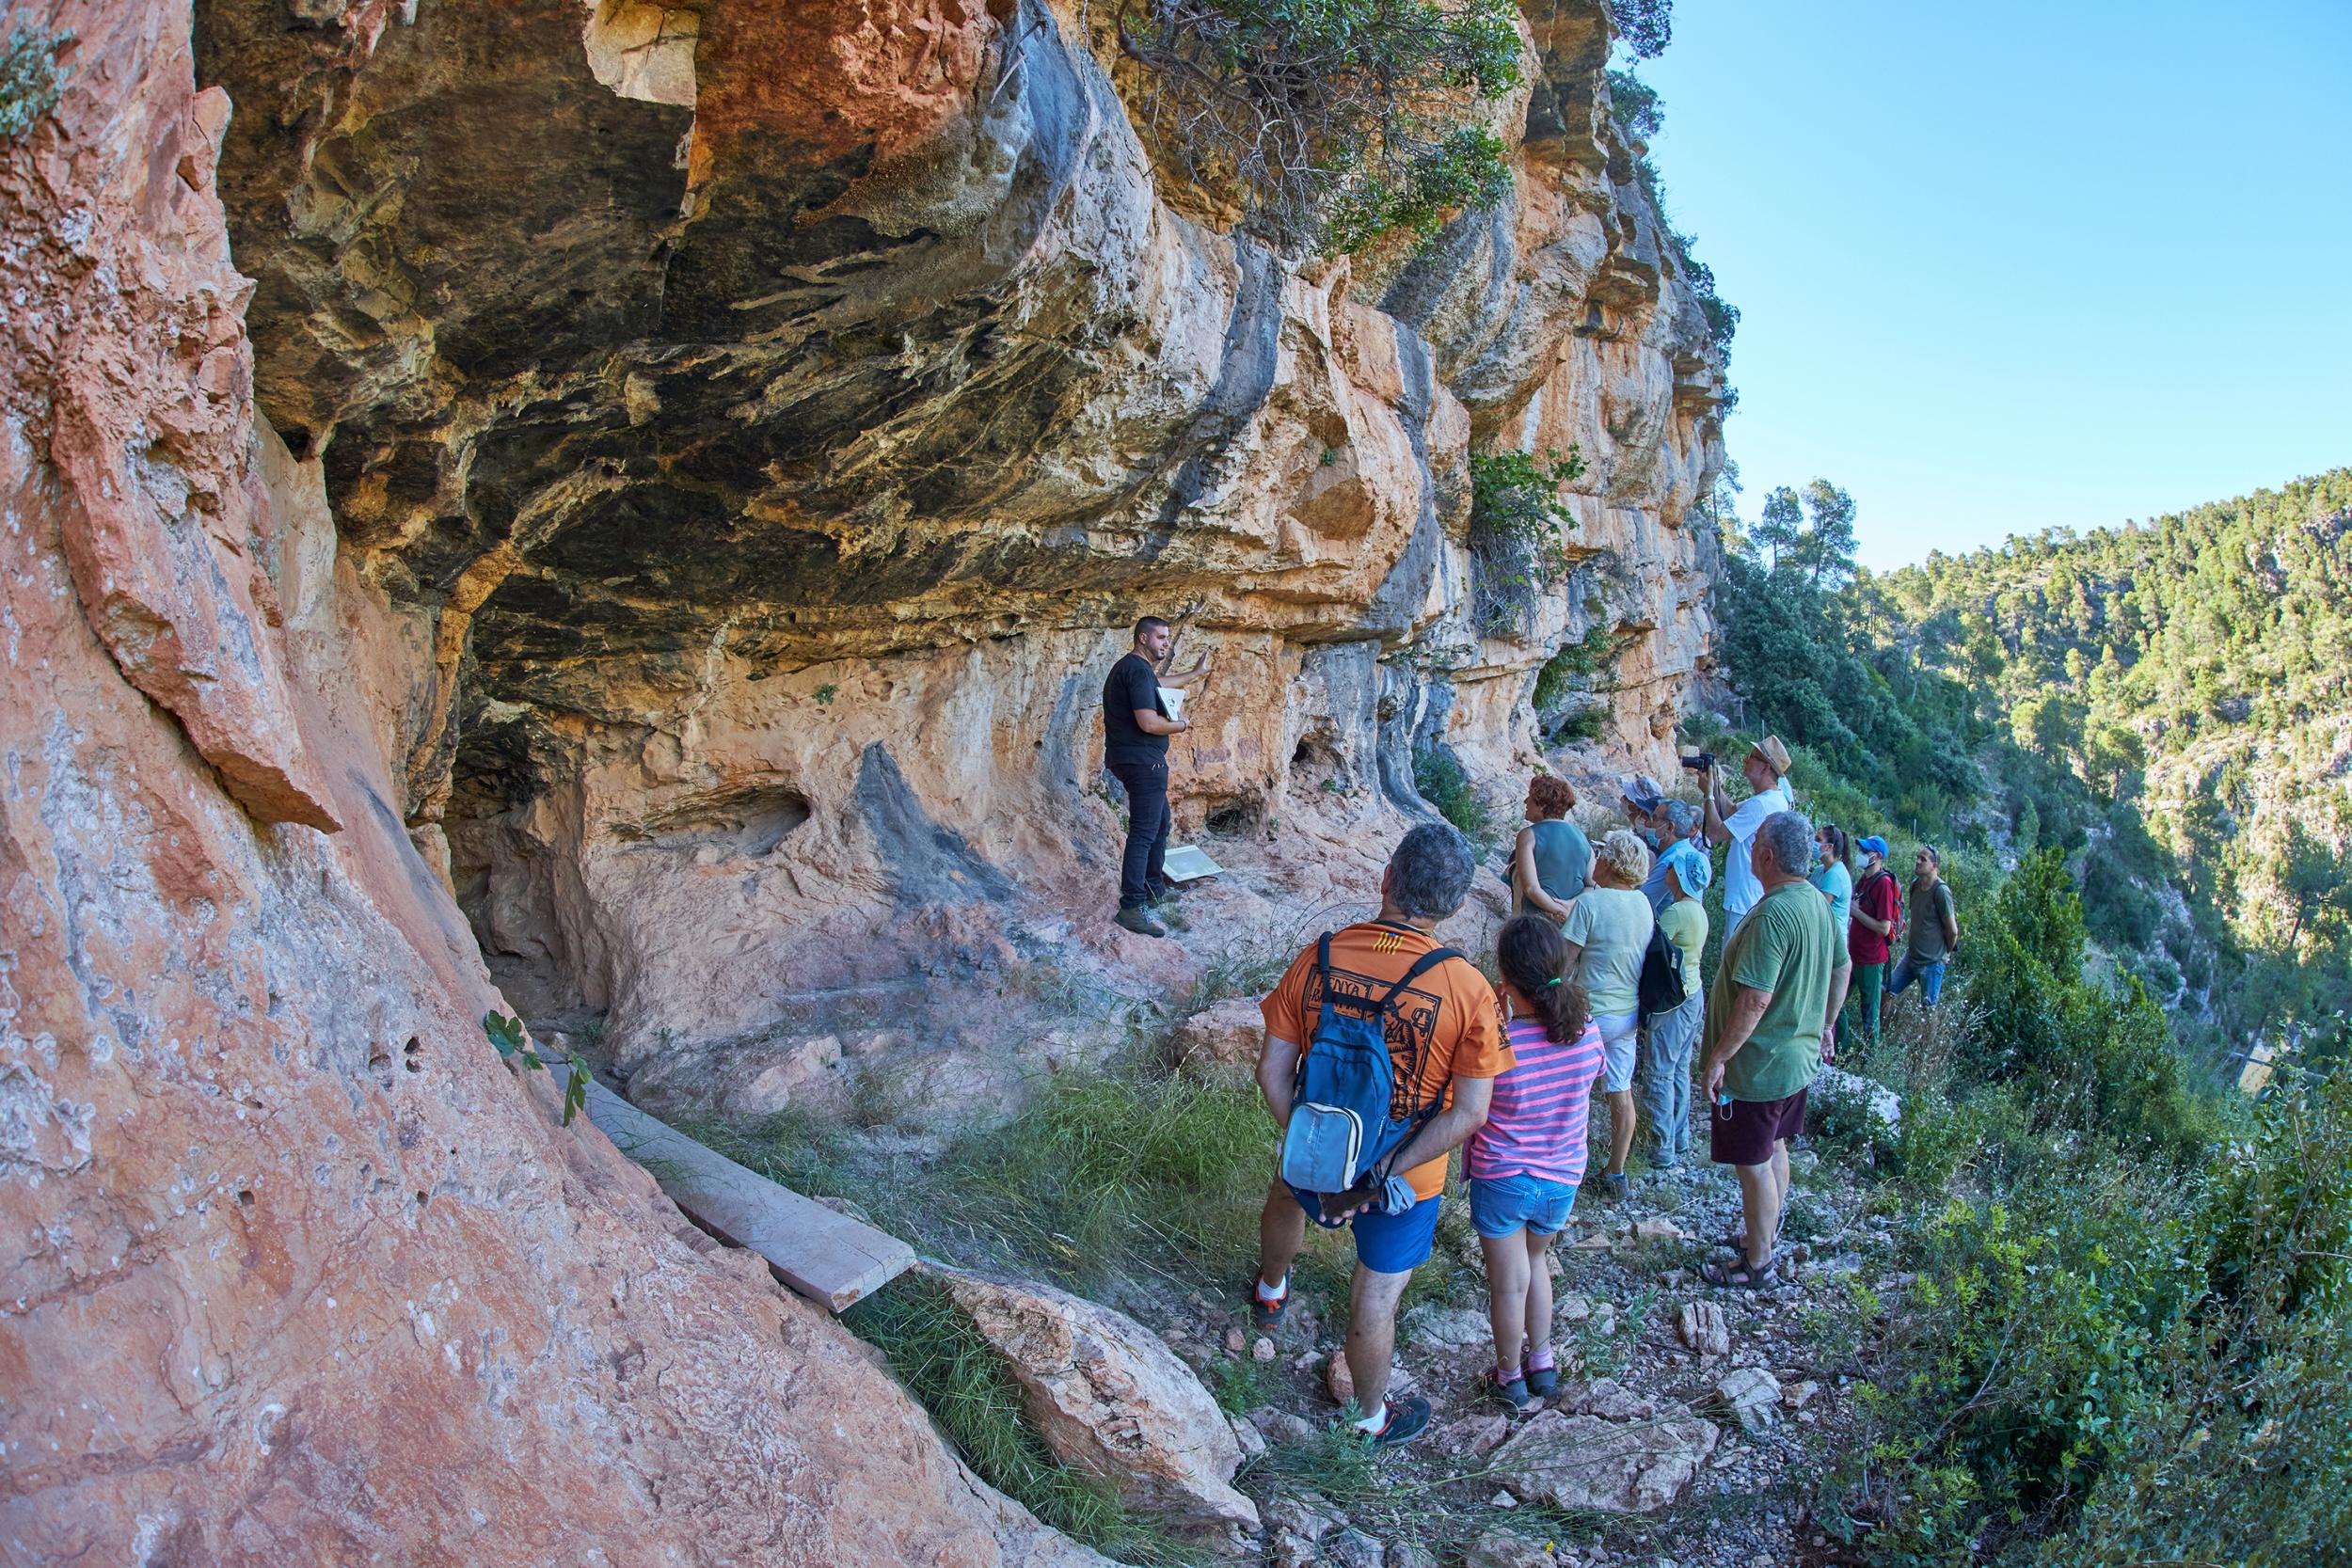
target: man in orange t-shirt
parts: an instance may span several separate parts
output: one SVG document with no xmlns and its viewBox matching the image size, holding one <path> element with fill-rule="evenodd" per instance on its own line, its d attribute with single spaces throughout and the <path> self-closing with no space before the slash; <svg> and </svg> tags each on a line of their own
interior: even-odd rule
<svg viewBox="0 0 2352 1568">
<path fill-rule="evenodd" d="M 1352 1228 L 1358 1255 L 1345 1351 L 1367 1438 L 1385 1447 L 1408 1441 L 1427 1427 L 1431 1407 L 1420 1397 L 1387 1401 L 1397 1306 L 1412 1271 L 1431 1254 L 1449 1153 L 1486 1122 L 1493 1079 L 1513 1065 L 1497 995 L 1469 960 L 1455 957 L 1422 972 L 1381 1017 L 1398 1087 L 1391 1114 L 1399 1119 L 1437 1106 L 1435 1114 L 1404 1144 L 1388 1168 L 1401 1170 L 1417 1201 L 1400 1214 L 1383 1212 L 1377 1188 L 1362 1186 L 1336 1195 L 1304 1193 L 1276 1178 L 1261 1218 L 1261 1262 L 1253 1294 L 1253 1320 L 1263 1332 L 1278 1330 L 1288 1305 L 1289 1270 L 1304 1243 L 1306 1221 Z M 1343 1009 L 1366 1017 L 1419 958 L 1438 948 L 1434 928 L 1459 909 L 1475 873 L 1470 848 L 1454 829 L 1432 822 L 1408 831 L 1382 875 L 1380 917 L 1332 934 L 1329 983 Z M 1277 1125 L 1287 1127 L 1303 1041 L 1311 1040 L 1324 999 L 1315 944 L 1308 945 L 1261 1006 L 1266 1031 L 1257 1078 Z"/>
</svg>

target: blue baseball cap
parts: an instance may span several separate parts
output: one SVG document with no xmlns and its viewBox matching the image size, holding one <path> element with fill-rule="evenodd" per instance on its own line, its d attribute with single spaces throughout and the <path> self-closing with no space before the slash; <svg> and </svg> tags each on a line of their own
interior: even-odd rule
<svg viewBox="0 0 2352 1568">
<path fill-rule="evenodd" d="M 1711 862 L 1708 856 L 1688 841 L 1677 840 L 1663 851 L 1660 857 L 1662 863 L 1673 870 L 1685 895 L 1693 897 L 1701 895 L 1711 883 Z"/>
<path fill-rule="evenodd" d="M 1857 847 L 1864 851 L 1883 857 L 1888 851 L 1888 843 L 1883 837 L 1877 835 L 1868 835 L 1857 840 Z"/>
</svg>

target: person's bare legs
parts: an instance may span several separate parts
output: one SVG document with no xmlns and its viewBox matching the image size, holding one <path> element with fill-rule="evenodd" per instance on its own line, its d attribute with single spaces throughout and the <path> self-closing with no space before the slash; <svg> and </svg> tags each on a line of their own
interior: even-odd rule
<svg viewBox="0 0 2352 1568">
<path fill-rule="evenodd" d="M 1495 1366 L 1515 1374 L 1537 1320 L 1530 1293 L 1529 1244 L 1534 1241 L 1532 1233 L 1517 1232 L 1501 1238 L 1479 1237 L 1488 1279 L 1490 1319 L 1495 1349 Z M 1542 1321 L 1549 1329 L 1549 1278 L 1543 1280 L 1547 1304 Z"/>
<path fill-rule="evenodd" d="M 1261 1216 L 1260 1231 L 1261 1244 L 1258 1283 L 1279 1290 L 1296 1257 L 1303 1247 L 1307 1216 L 1287 1185 L 1278 1179 L 1271 1185 Z"/>
<path fill-rule="evenodd" d="M 1636 1113 L 1633 1090 L 1628 1089 L 1604 1091 L 1611 1117 L 1611 1157 L 1605 1174 L 1614 1176 L 1623 1174 L 1634 1138 Z"/>
<path fill-rule="evenodd" d="M 1746 1262 L 1752 1271 L 1760 1271 L 1769 1265 L 1780 1215 L 1786 1167 L 1785 1150 L 1766 1162 L 1752 1165 L 1735 1166 L 1741 1195 L 1746 1233 Z"/>
<path fill-rule="evenodd" d="M 1549 1253 L 1557 1234 L 1544 1235 L 1531 1228 L 1525 1231 L 1525 1260 L 1530 1273 L 1526 1294 L 1526 1357 L 1532 1360 L 1549 1350 L 1551 1342 L 1553 1297 Z"/>
<path fill-rule="evenodd" d="M 1396 1310 L 1411 1271 L 1391 1274 L 1371 1270 L 1359 1264 L 1354 1276 L 1344 1353 L 1353 1380 L 1359 1415 L 1368 1418 L 1381 1413 L 1390 1378 L 1394 1341 Z"/>
<path fill-rule="evenodd" d="M 1775 1215 L 1785 1213 L 1792 1180 L 1788 1146 L 1787 1140 L 1776 1140 L 1772 1164 L 1775 1186 Z M 1777 1235 L 1777 1222 L 1774 1233 L 1775 1242 Z"/>
</svg>

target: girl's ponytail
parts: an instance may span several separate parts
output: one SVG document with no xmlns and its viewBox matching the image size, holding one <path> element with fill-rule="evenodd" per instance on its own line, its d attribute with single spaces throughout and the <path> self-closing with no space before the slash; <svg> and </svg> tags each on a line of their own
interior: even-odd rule
<svg viewBox="0 0 2352 1568">
<path fill-rule="evenodd" d="M 1520 915 L 1505 923 L 1497 938 L 1498 968 L 1502 977 L 1531 1003 L 1545 1024 L 1547 1038 L 1555 1043 L 1571 1043 L 1582 1034 L 1589 1015 L 1584 990 L 1565 970 L 1566 946 L 1556 924 L 1539 915 Z"/>
</svg>

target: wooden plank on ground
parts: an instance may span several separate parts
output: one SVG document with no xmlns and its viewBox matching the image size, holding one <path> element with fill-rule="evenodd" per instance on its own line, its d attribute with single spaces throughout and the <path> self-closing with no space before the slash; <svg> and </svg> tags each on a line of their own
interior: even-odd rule
<svg viewBox="0 0 2352 1568">
<path fill-rule="evenodd" d="M 908 1243 L 805 1197 L 729 1160 L 635 1107 L 602 1085 L 590 1083 L 585 1106 L 593 1121 L 624 1152 L 650 1170 L 665 1193 L 690 1216 L 723 1239 L 758 1253 L 787 1286 L 837 1313 L 914 1265 L 915 1256 Z"/>
</svg>

